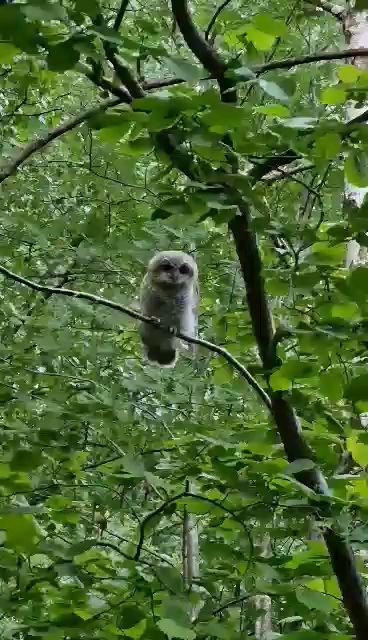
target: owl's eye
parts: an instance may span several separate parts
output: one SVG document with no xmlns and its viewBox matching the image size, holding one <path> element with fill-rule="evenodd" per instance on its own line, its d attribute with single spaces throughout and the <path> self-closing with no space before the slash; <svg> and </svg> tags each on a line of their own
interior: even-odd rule
<svg viewBox="0 0 368 640">
<path fill-rule="evenodd" d="M 169 271 L 172 270 L 173 266 L 169 262 L 165 262 L 161 264 L 161 270 L 165 271 Z"/>
<path fill-rule="evenodd" d="M 179 270 L 181 274 L 189 274 L 191 273 L 191 269 L 190 266 L 184 263 L 180 266 Z"/>
</svg>

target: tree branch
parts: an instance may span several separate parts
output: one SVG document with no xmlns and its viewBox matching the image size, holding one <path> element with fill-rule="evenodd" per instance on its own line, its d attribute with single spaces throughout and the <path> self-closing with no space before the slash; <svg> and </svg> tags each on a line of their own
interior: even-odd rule
<svg viewBox="0 0 368 640">
<path fill-rule="evenodd" d="M 152 325 L 168 331 L 169 333 L 173 333 L 172 328 L 164 326 L 156 319 L 145 316 L 133 309 L 113 301 L 87 292 L 58 287 L 51 287 L 36 283 L 15 273 L 0 265 L 0 273 L 13 280 L 36 291 L 42 292 L 51 295 L 57 294 L 76 299 L 80 299 L 116 310 L 132 318 Z M 268 409 L 271 408 L 270 398 L 246 368 L 233 356 L 225 349 L 206 340 L 189 336 L 180 332 L 174 332 L 177 337 L 187 343 L 201 346 L 223 357 L 248 383 L 256 392 Z"/>
<path fill-rule="evenodd" d="M 113 27 L 115 31 L 119 31 L 122 21 L 126 11 L 129 4 L 129 0 L 122 0 L 121 4 L 116 16 Z"/>
<path fill-rule="evenodd" d="M 205 34 L 205 40 L 207 41 L 209 38 L 210 33 L 216 21 L 220 14 L 223 10 L 229 4 L 231 0 L 224 0 L 223 2 L 217 9 L 213 15 L 206 29 Z"/>
<path fill-rule="evenodd" d="M 222 61 L 220 57 L 202 36 L 193 23 L 189 12 L 186 0 L 171 0 L 172 9 L 174 16 L 185 42 L 209 74 L 217 80 L 223 102 L 234 102 L 236 98 L 233 80 L 225 76 L 227 65 Z"/>
<path fill-rule="evenodd" d="M 333 60 L 337 60 L 345 58 L 366 57 L 368 56 L 368 48 L 359 48 L 355 49 L 347 49 L 339 51 L 322 52 L 308 55 L 270 61 L 263 64 L 253 66 L 251 69 L 254 73 L 259 74 L 271 70 L 284 68 L 288 69 L 313 62 L 319 62 Z"/>
<path fill-rule="evenodd" d="M 122 98 L 115 97 L 108 99 L 93 107 L 80 112 L 79 114 L 60 124 L 56 127 L 48 131 L 43 135 L 37 137 L 29 143 L 24 146 L 12 159 L 0 166 L 0 184 L 8 177 L 15 173 L 19 166 L 25 162 L 33 154 L 46 146 L 52 141 L 68 132 L 86 120 L 100 112 L 104 111 L 110 107 L 115 106 L 122 102 Z"/>
</svg>

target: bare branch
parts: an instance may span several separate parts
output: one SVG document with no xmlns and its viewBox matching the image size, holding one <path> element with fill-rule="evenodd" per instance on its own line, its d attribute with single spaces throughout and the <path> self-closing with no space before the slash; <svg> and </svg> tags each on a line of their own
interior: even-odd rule
<svg viewBox="0 0 368 640">
<path fill-rule="evenodd" d="M 160 88 L 177 85 L 178 84 L 182 84 L 186 82 L 187 81 L 181 78 L 172 78 L 167 80 L 147 81 L 142 83 L 142 87 L 143 89 L 148 91 L 154 89 Z"/>
<path fill-rule="evenodd" d="M 209 38 L 210 33 L 218 17 L 223 10 L 229 4 L 231 0 L 224 0 L 223 2 L 217 9 L 213 15 L 206 29 L 205 34 L 205 40 L 207 41 Z"/>
<path fill-rule="evenodd" d="M 234 81 L 226 76 L 227 65 L 225 64 L 217 53 L 203 37 L 196 28 L 191 18 L 186 0 L 171 0 L 172 9 L 174 16 L 185 42 L 209 74 L 217 80 L 223 102 L 235 102 L 236 96 L 234 86 Z"/>
<path fill-rule="evenodd" d="M 126 11 L 129 4 L 129 0 L 122 0 L 120 7 L 118 11 L 114 22 L 114 27 L 113 25 L 114 30 L 119 31 L 122 21 Z"/>
<path fill-rule="evenodd" d="M 58 287 L 51 287 L 36 283 L 15 273 L 0 265 L 0 273 L 13 280 L 36 291 L 42 292 L 51 295 L 61 295 L 77 299 L 85 300 L 91 303 L 96 304 L 110 308 L 125 314 L 132 318 L 152 325 L 168 331 L 169 333 L 173 333 L 173 328 L 162 326 L 158 320 L 154 318 L 147 317 L 129 307 L 113 301 L 87 292 Z M 266 406 L 270 409 L 271 403 L 267 394 L 244 366 L 233 356 L 225 349 L 206 340 L 185 335 L 180 332 L 174 332 L 177 337 L 187 343 L 201 346 L 223 357 L 248 383 L 256 392 Z"/>
<path fill-rule="evenodd" d="M 257 74 L 263 73 L 270 70 L 283 68 L 288 69 L 293 67 L 315 62 L 319 62 L 333 60 L 337 60 L 347 58 L 364 57 L 368 57 L 368 48 L 359 48 L 355 49 L 348 49 L 337 51 L 325 52 L 321 52 L 304 56 L 295 57 L 278 60 L 269 61 L 269 62 L 251 67 L 252 71 Z"/>
<path fill-rule="evenodd" d="M 101 112 L 122 102 L 122 98 L 114 97 L 106 100 L 95 106 L 80 112 L 80 113 L 54 128 L 49 130 L 43 135 L 37 137 L 20 149 L 14 158 L 0 166 L 0 184 L 8 177 L 15 173 L 19 166 L 25 162 L 32 155 L 49 144 L 50 142 L 63 135 L 91 117 Z"/>
</svg>

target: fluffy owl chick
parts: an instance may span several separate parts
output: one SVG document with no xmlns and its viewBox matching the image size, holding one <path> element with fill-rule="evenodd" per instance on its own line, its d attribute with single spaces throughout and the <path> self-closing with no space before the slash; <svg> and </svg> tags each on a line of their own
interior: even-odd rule
<svg viewBox="0 0 368 640">
<path fill-rule="evenodd" d="M 198 272 L 196 263 L 190 255 L 180 251 L 164 251 L 155 255 L 150 261 L 141 286 L 141 311 L 145 316 L 158 318 L 164 326 L 171 327 L 187 335 L 194 337 L 196 333 L 197 321 L 198 281 Z M 151 362 L 166 367 L 174 366 L 177 359 L 179 342 L 176 337 L 147 323 L 141 323 L 140 333 L 147 359 Z"/>
</svg>

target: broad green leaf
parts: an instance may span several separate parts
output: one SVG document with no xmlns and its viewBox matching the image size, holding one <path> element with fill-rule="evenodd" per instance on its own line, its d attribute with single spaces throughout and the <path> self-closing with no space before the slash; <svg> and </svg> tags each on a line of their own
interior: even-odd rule
<svg viewBox="0 0 368 640">
<path fill-rule="evenodd" d="M 144 618 L 137 623 L 137 624 L 130 628 L 125 628 L 124 631 L 124 635 L 135 640 L 141 638 L 145 631 L 147 626 L 147 620 Z"/>
<path fill-rule="evenodd" d="M 346 445 L 347 449 L 351 454 L 354 460 L 364 469 L 368 464 L 368 444 L 362 443 L 364 442 L 359 442 L 359 434 L 353 432 L 353 435 L 349 436 L 346 441 Z"/>
<path fill-rule="evenodd" d="M 261 79 L 257 81 L 259 85 L 263 90 L 266 94 L 281 101 L 288 101 L 289 99 L 288 95 L 285 92 L 279 85 L 274 82 Z"/>
<path fill-rule="evenodd" d="M 286 391 L 290 389 L 292 385 L 292 381 L 288 378 L 282 374 L 281 370 L 274 372 L 270 377 L 270 384 L 271 388 L 275 391 Z"/>
<path fill-rule="evenodd" d="M 341 137 L 337 133 L 329 132 L 317 138 L 315 147 L 317 155 L 331 160 L 337 157 L 341 150 Z"/>
<path fill-rule="evenodd" d="M 43 460 L 42 452 L 39 450 L 22 449 L 18 448 L 15 452 L 10 462 L 10 466 L 12 470 L 19 471 L 29 471 L 35 469 L 41 465 Z"/>
<path fill-rule="evenodd" d="M 282 470 L 284 474 L 296 474 L 300 472 L 313 469 L 315 467 L 315 463 L 309 459 L 298 459 L 288 464 L 286 468 Z"/>
<path fill-rule="evenodd" d="M 341 318 L 348 321 L 360 318 L 360 313 L 359 308 L 357 304 L 353 302 L 345 302 L 340 304 L 335 304 L 332 306 L 331 313 L 332 317 Z"/>
<path fill-rule="evenodd" d="M 337 74 L 340 80 L 345 83 L 355 83 L 359 77 L 360 71 L 358 67 L 351 65 L 342 65 L 337 67 Z"/>
<path fill-rule="evenodd" d="M 117 31 L 109 27 L 103 25 L 99 26 L 90 27 L 87 33 L 93 34 L 99 36 L 103 40 L 115 44 L 120 45 L 124 44 L 124 41 Z"/>
<path fill-rule="evenodd" d="M 15 56 L 20 53 L 20 50 L 10 43 L 2 42 L 4 43 L 0 43 L 0 64 L 11 64 Z"/>
<path fill-rule="evenodd" d="M 356 150 L 351 150 L 345 162 L 345 175 L 348 182 L 357 187 L 363 188 L 368 186 L 368 159 L 366 154 L 364 151 Z"/>
<path fill-rule="evenodd" d="M 160 629 L 167 635 L 169 639 L 177 638 L 181 640 L 194 640 L 196 636 L 195 632 L 191 628 L 187 628 L 182 626 L 178 624 L 173 620 L 169 619 L 160 619 L 157 624 Z"/>
<path fill-rule="evenodd" d="M 58 72 L 63 72 L 75 66 L 79 60 L 80 56 L 80 52 L 75 49 L 72 44 L 72 41 L 67 41 L 63 43 L 49 48 L 47 59 L 48 68 L 53 71 Z"/>
<path fill-rule="evenodd" d="M 134 605 L 127 604 L 122 606 L 119 610 L 119 626 L 123 629 L 129 629 L 134 627 L 143 619 L 145 619 L 145 615 L 143 611 L 139 607 Z"/>
<path fill-rule="evenodd" d="M 40 532 L 34 519 L 31 515 L 13 514 L 0 517 L 0 530 L 4 531 L 6 535 L 5 545 L 20 553 L 29 553 L 36 545 L 40 538 Z"/>
<path fill-rule="evenodd" d="M 313 261 L 319 264 L 332 266 L 336 265 L 341 264 L 345 256 L 346 249 L 345 244 L 338 244 L 332 245 L 327 242 L 319 242 L 312 245 Z"/>
<path fill-rule="evenodd" d="M 38 20 L 42 21 L 55 20 L 65 20 L 67 17 L 67 13 L 65 9 L 59 4 L 49 2 L 45 2 L 41 0 L 32 0 L 21 6 L 22 11 L 26 16 L 30 20 Z"/>
<path fill-rule="evenodd" d="M 256 111 L 270 117 L 288 118 L 290 116 L 290 112 L 288 108 L 283 105 L 275 104 L 271 105 L 256 107 Z"/>
<path fill-rule="evenodd" d="M 179 78 L 189 81 L 197 81 L 201 79 L 204 75 L 203 71 L 201 67 L 181 58 L 171 56 L 167 58 L 168 65 L 173 74 Z"/>
<path fill-rule="evenodd" d="M 236 77 L 241 79 L 245 81 L 250 80 L 256 78 L 256 74 L 249 68 L 244 66 L 240 66 L 233 69 L 231 69 L 225 74 L 228 76 L 235 75 Z"/>
<path fill-rule="evenodd" d="M 114 144 L 120 141 L 126 134 L 130 127 L 129 123 L 123 123 L 119 126 L 116 126 L 100 129 L 98 133 L 98 137 L 103 143 Z"/>
<path fill-rule="evenodd" d="M 364 401 L 368 401 L 368 373 L 366 374 L 362 374 L 355 377 L 350 380 L 345 389 L 345 397 L 353 402 Z"/>
<path fill-rule="evenodd" d="M 321 373 L 319 379 L 319 388 L 322 394 L 326 396 L 331 402 L 337 402 L 342 399 L 344 391 L 344 379 L 342 374 L 340 370 L 335 370 L 331 369 L 333 370 L 328 370 Z"/>
<path fill-rule="evenodd" d="M 286 36 L 288 30 L 286 25 L 283 21 L 274 18 L 268 14 L 264 13 L 265 14 L 259 13 L 253 19 L 253 23 L 260 31 L 279 37 Z"/>
<path fill-rule="evenodd" d="M 160 581 L 170 592 L 175 593 L 180 593 L 183 589 L 183 585 L 180 573 L 178 570 L 172 567 L 162 566 L 156 566 L 155 572 Z"/>
<path fill-rule="evenodd" d="M 76 10 L 89 16 L 93 18 L 97 16 L 99 11 L 99 6 L 97 0 L 74 0 Z"/>
<path fill-rule="evenodd" d="M 347 99 L 347 94 L 344 88 L 338 87 L 329 87 L 323 91 L 321 95 L 320 100 L 322 104 L 331 105 L 343 104 Z"/>
<path fill-rule="evenodd" d="M 296 598 L 305 606 L 310 609 L 324 612 L 326 614 L 330 613 L 339 607 L 339 601 L 332 597 L 328 595 L 301 587 L 297 587 L 296 592 Z"/>
<path fill-rule="evenodd" d="M 245 27 L 247 38 L 254 46 L 257 50 L 262 51 L 266 51 L 270 50 L 273 45 L 275 41 L 276 36 L 271 34 L 266 33 L 258 29 L 251 24 L 249 24 Z"/>
</svg>

